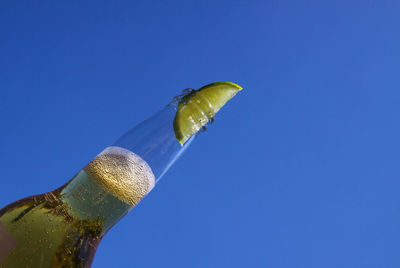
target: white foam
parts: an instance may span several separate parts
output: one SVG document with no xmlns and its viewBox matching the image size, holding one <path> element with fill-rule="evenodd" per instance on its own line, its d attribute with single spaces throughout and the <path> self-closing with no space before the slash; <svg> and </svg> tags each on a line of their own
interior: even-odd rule
<svg viewBox="0 0 400 268">
<path fill-rule="evenodd" d="M 149 165 L 141 157 L 126 149 L 115 146 L 108 147 L 92 160 L 84 169 L 92 177 L 99 182 L 101 186 L 121 200 L 132 205 L 136 204 L 147 194 L 152 190 L 155 184 L 155 177 Z"/>
</svg>

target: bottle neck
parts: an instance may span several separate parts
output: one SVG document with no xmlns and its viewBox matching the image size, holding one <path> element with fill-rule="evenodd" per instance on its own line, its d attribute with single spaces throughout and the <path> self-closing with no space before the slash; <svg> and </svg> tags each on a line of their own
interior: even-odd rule
<svg viewBox="0 0 400 268">
<path fill-rule="evenodd" d="M 194 136 L 182 146 L 175 137 L 173 126 L 173 121 L 176 110 L 176 104 L 170 104 L 150 118 L 141 123 L 126 133 L 111 146 L 107 148 L 87 165 L 70 181 L 62 187 L 61 196 L 63 200 L 68 206 L 70 214 L 77 219 L 86 220 L 96 220 L 102 223 L 102 234 L 104 234 L 142 199 L 148 194 L 157 182 L 187 148 L 193 140 Z"/>
<path fill-rule="evenodd" d="M 173 127 L 173 122 L 177 108 L 177 104 L 173 102 L 147 120 L 144 121 L 129 131 L 117 140 L 112 146 L 118 146 L 129 150 L 140 156 L 142 159 L 146 161 L 151 168 L 155 176 L 157 183 L 161 178 L 181 155 L 190 145 L 194 139 L 196 135 L 194 135 L 182 146 L 175 137 L 175 133 Z"/>
</svg>

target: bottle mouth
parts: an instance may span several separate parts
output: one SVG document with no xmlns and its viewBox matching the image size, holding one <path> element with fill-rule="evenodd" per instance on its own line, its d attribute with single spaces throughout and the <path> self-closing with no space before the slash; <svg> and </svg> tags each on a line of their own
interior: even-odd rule
<svg viewBox="0 0 400 268">
<path fill-rule="evenodd" d="M 182 93 L 174 97 L 170 103 L 169 102 L 168 106 L 175 106 L 177 107 L 179 103 L 188 101 L 184 99 L 189 99 L 189 95 L 190 96 L 194 94 L 195 94 L 196 90 L 192 88 L 187 88 L 182 90 Z"/>
<path fill-rule="evenodd" d="M 168 105 L 172 107 L 177 114 L 178 110 L 181 106 L 186 106 L 189 102 L 193 110 L 193 114 L 185 115 L 190 117 L 190 123 L 195 129 L 189 137 L 195 136 L 199 133 L 205 132 L 209 126 L 215 121 L 215 116 L 216 112 L 212 104 L 207 97 L 203 96 L 199 91 L 192 88 L 187 88 L 182 90 L 182 93 L 174 97 Z M 192 101 L 195 97 L 197 101 Z M 174 125 L 175 129 L 176 132 L 176 125 Z M 175 137 L 179 140 L 178 136 Z M 181 145 L 185 144 L 183 142 Z M 201 114 L 201 116 L 198 115 Z"/>
<path fill-rule="evenodd" d="M 215 115 L 235 94 L 243 88 L 231 82 L 215 82 L 207 85 L 197 90 L 190 88 L 184 89 L 182 93 L 174 98 L 170 105 L 173 105 L 176 112 L 173 124 L 175 135 L 180 144 L 183 145 L 191 136 L 200 131 L 205 131 L 210 124 L 214 122 Z"/>
</svg>

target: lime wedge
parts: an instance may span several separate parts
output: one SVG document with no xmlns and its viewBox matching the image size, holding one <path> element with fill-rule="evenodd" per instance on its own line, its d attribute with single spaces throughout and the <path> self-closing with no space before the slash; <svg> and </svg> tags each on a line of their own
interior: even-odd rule
<svg viewBox="0 0 400 268">
<path fill-rule="evenodd" d="M 207 124 L 210 119 L 214 117 L 221 107 L 225 105 L 227 101 L 231 99 L 235 94 L 243 88 L 238 85 L 230 82 L 216 82 L 207 85 L 197 90 L 191 92 L 180 100 L 173 124 L 175 136 L 181 145 L 182 145 L 194 134 L 202 127 Z"/>
</svg>

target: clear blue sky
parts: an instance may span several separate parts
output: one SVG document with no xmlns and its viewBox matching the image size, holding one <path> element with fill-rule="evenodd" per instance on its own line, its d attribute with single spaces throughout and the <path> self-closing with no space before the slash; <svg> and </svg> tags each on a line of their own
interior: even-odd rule
<svg viewBox="0 0 400 268">
<path fill-rule="evenodd" d="M 108 233 L 100 246 L 93 267 L 302 267 L 307 268 L 400 267 L 400 171 L 399 166 L 400 138 L 400 1 L 225 1 L 63 1 L 3 1 L 0 5 L 0 171 L 0 207 L 22 197 L 54 189 L 67 181 L 93 157 L 127 130 L 158 110 L 185 87 L 196 88 L 213 81 L 233 81 L 244 87 L 243 91 L 222 110 L 211 127 L 199 137 L 144 201 Z"/>
</svg>

